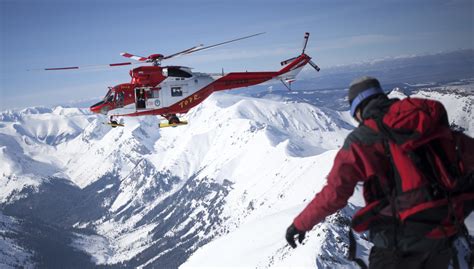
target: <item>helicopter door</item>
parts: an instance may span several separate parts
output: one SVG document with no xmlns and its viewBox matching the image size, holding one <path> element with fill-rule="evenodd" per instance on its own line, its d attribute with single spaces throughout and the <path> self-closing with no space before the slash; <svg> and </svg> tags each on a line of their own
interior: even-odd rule
<svg viewBox="0 0 474 269">
<path fill-rule="evenodd" d="M 145 89 L 143 88 L 136 88 L 135 91 L 136 109 L 145 109 L 146 107 L 146 96 Z"/>
<path fill-rule="evenodd" d="M 160 108 L 161 106 L 160 89 L 162 88 L 136 88 L 135 90 L 136 104 L 136 108 L 137 110 L 142 109 L 153 109 Z"/>
</svg>

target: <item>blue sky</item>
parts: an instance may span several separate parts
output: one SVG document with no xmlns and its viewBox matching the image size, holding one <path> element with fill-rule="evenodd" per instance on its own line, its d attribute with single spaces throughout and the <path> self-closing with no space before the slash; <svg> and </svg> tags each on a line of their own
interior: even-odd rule
<svg viewBox="0 0 474 269">
<path fill-rule="evenodd" d="M 218 48 L 175 59 L 164 64 L 191 66 L 200 72 L 241 71 L 278 70 L 280 61 L 300 54 L 303 34 L 307 31 L 311 33 L 307 52 L 322 68 L 353 63 L 375 59 L 474 48 L 474 9 L 472 0 L 439 1 L 435 0 L 360 0 L 356 1 L 300 0 L 241 0 L 237 1 L 219 0 L 128 1 L 114 0 L 97 1 L 77 0 L 0 0 L 0 109 L 38 105 L 47 105 L 102 96 L 108 91 L 106 87 L 129 81 L 129 66 L 103 70 L 40 72 L 25 71 L 32 68 L 100 64 L 127 61 L 118 54 L 124 51 L 144 56 L 154 53 L 170 54 L 202 43 L 207 45 L 259 32 L 267 34 Z"/>
</svg>

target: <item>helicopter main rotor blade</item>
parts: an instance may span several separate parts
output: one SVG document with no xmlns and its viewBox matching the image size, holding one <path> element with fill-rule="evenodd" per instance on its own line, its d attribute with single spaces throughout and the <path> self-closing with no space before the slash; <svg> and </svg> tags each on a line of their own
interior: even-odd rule
<svg viewBox="0 0 474 269">
<path fill-rule="evenodd" d="M 262 32 L 260 33 L 238 38 L 231 40 L 215 44 L 203 47 L 203 45 L 197 46 L 181 52 L 164 57 L 163 59 L 169 59 L 169 58 L 181 55 L 190 54 L 199 51 L 205 50 L 219 46 L 230 43 L 249 38 L 264 34 L 266 32 Z"/>
<path fill-rule="evenodd" d="M 123 62 L 121 63 L 117 63 L 98 65 L 92 65 L 78 66 L 60 67 L 42 68 L 32 69 L 28 69 L 28 71 L 49 71 L 68 70 L 87 69 L 97 68 L 106 67 L 114 67 L 128 65 L 132 65 L 136 63 L 128 62 Z"/>
<path fill-rule="evenodd" d="M 163 59 L 168 59 L 173 57 L 177 57 L 183 55 L 191 53 L 203 47 L 202 43 L 201 45 L 195 46 L 191 48 L 173 54 L 163 57 Z"/>
<path fill-rule="evenodd" d="M 135 55 L 125 52 L 121 53 L 120 54 L 120 55 L 125 57 L 130 58 L 137 61 L 144 62 L 148 60 L 148 57 L 144 57 L 136 55 Z"/>
<path fill-rule="evenodd" d="M 238 38 L 223 42 L 207 46 L 199 45 L 164 57 L 160 54 L 150 55 L 149 57 L 145 57 L 132 54 L 126 52 L 120 53 L 120 55 L 134 60 L 138 61 L 138 63 L 129 62 L 115 63 L 103 65 L 89 65 L 80 67 L 80 66 L 58 67 L 46 68 L 34 69 L 30 69 L 27 71 L 40 70 L 47 71 L 70 70 L 83 69 L 87 68 L 108 67 L 112 67 L 128 65 L 140 64 L 144 62 L 148 62 L 157 63 L 164 59 L 168 59 L 179 56 L 193 53 L 199 51 L 205 50 L 226 44 L 234 42 L 253 37 L 264 34 L 265 32 L 255 34 Z"/>
</svg>

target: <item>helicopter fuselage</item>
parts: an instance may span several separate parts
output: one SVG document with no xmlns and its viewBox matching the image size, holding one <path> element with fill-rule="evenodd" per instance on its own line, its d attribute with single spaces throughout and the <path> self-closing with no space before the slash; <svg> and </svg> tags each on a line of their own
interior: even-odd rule
<svg viewBox="0 0 474 269">
<path fill-rule="evenodd" d="M 192 108 L 200 103 L 215 91 L 225 90 L 256 85 L 272 79 L 293 80 L 298 72 L 312 59 L 307 54 L 302 54 L 285 65 L 280 71 L 268 72 L 234 72 L 226 74 L 212 74 L 193 72 L 188 67 L 176 66 L 143 66 L 130 70 L 131 82 L 122 84 L 112 87 L 102 101 L 90 107 L 91 112 L 104 114 L 110 116 L 169 115 L 188 112 Z"/>
</svg>

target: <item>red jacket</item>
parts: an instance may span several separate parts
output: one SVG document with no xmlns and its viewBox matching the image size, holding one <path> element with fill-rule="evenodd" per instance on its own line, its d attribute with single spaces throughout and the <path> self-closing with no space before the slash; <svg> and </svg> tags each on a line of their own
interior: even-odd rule
<svg viewBox="0 0 474 269">
<path fill-rule="evenodd" d="M 351 197 L 358 182 L 364 182 L 364 197 L 367 204 L 373 202 L 375 193 L 380 193 L 380 186 L 385 184 L 388 180 L 391 163 L 384 146 L 384 138 L 378 130 L 377 123 L 371 118 L 375 115 L 381 113 L 385 114 L 389 107 L 397 101 L 384 98 L 377 98 L 370 102 L 364 110 L 364 123 L 358 127 L 347 137 L 343 146 L 336 155 L 333 166 L 327 177 L 327 184 L 323 188 L 307 206 L 294 220 L 294 224 L 297 229 L 301 231 L 309 231 L 326 217 L 345 207 L 349 198 Z M 461 143 L 461 147 L 463 167 L 464 171 L 470 171 L 474 170 L 474 139 L 461 134 L 457 136 Z M 416 122 L 414 126 L 416 130 L 424 128 L 420 122 Z M 387 217 L 391 215 L 391 212 L 386 212 Z M 447 156 L 451 159 L 455 156 Z M 425 139 L 427 137 L 419 137 Z"/>
</svg>

